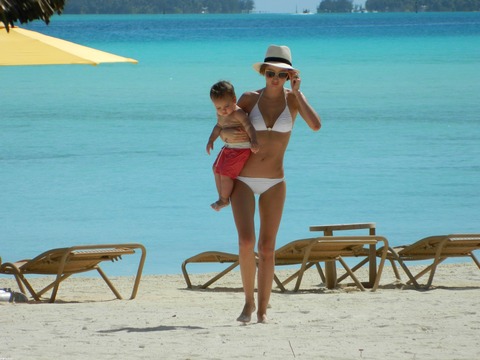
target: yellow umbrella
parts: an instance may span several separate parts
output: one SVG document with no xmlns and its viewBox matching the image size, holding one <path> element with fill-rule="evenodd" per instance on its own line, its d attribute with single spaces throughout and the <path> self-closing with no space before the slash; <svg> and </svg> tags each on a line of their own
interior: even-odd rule
<svg viewBox="0 0 480 360">
<path fill-rule="evenodd" d="M 137 60 L 116 55 L 77 44 L 32 31 L 16 27 L 11 27 L 8 33 L 4 27 L 0 25 L 0 66 L 31 65 L 72 64 L 84 64 L 97 65 L 101 63 L 126 62 L 137 63 Z"/>
</svg>

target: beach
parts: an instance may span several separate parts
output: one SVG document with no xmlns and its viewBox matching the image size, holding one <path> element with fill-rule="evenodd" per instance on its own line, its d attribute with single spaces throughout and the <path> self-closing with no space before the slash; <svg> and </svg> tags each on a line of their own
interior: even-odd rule
<svg viewBox="0 0 480 360">
<path fill-rule="evenodd" d="M 133 300 L 116 300 L 101 278 L 74 277 L 62 283 L 56 303 L 0 304 L 2 324 L 2 342 L 0 358 L 14 360 L 23 358 L 46 359 L 56 358 L 69 359 L 294 359 L 472 359 L 480 357 L 479 270 L 472 262 L 457 264 L 442 264 L 437 270 L 432 288 L 427 291 L 416 290 L 410 286 L 396 282 L 390 267 L 386 266 L 377 292 L 362 291 L 347 284 L 332 291 L 324 288 L 316 271 L 308 270 L 302 283 L 302 289 L 299 293 L 273 291 L 270 304 L 268 324 L 251 323 L 244 326 L 235 320 L 244 305 L 239 272 L 232 272 L 206 290 L 187 289 L 182 275 L 147 275 L 143 277 L 137 298 Z M 128 295 L 133 278 L 126 276 L 111 278 L 122 294 Z M 213 274 L 192 274 L 192 283 L 197 284 L 208 279 Z M 2 285 L 17 289 L 13 278 L 2 278 Z M 43 282 L 44 278 L 34 278 L 35 283 Z M 281 270 L 282 275 L 291 270 Z"/>
</svg>

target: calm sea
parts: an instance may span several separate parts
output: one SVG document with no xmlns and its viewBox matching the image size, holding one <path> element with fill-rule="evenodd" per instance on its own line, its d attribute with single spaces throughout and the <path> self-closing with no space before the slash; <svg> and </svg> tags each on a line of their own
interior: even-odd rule
<svg viewBox="0 0 480 360">
<path fill-rule="evenodd" d="M 285 161 L 288 189 L 287 202 L 276 246 L 311 235 L 309 225 L 368 221 L 377 223 L 377 233 L 386 236 L 393 245 L 406 244 L 428 235 L 461 232 L 480 232 L 480 13 L 426 13 L 416 14 L 281 15 L 83 16 L 56 16 L 48 27 L 38 21 L 27 28 L 139 60 L 139 64 L 104 64 L 97 66 L 0 67 L 0 254 L 5 262 L 31 257 L 46 249 L 84 243 L 141 242 L 149 249 L 145 274 L 179 273 L 182 260 L 204 250 L 237 251 L 236 234 L 230 208 L 215 213 L 208 205 L 217 198 L 210 167 L 215 157 L 206 155 L 205 146 L 216 117 L 208 96 L 210 85 L 220 79 L 232 80 L 238 93 L 261 88 L 265 81 L 251 69 L 251 64 L 262 60 L 268 44 L 284 44 L 291 47 L 294 65 L 302 71 L 302 89 L 322 118 L 324 128 L 313 134 L 298 117 Z M 121 276 L 132 271 L 117 266 L 110 270 Z"/>
</svg>

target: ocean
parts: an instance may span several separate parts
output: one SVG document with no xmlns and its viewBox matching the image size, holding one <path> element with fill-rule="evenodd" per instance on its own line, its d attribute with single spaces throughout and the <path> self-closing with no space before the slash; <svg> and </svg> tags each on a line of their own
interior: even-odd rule
<svg viewBox="0 0 480 360">
<path fill-rule="evenodd" d="M 377 234 L 387 237 L 392 245 L 406 244 L 433 234 L 480 232 L 480 13 L 372 13 L 329 15 L 261 14 L 236 15 L 65 15 L 53 17 L 49 26 L 37 21 L 23 27 L 139 60 L 138 64 L 102 64 L 98 66 L 52 66 L 0 67 L 1 94 L 0 137 L 0 255 L 4 262 L 33 257 L 47 249 L 80 244 L 134 242 L 144 243 L 148 252 L 144 274 L 177 274 L 184 259 L 205 250 L 237 252 L 237 240 L 230 207 L 216 213 L 209 206 L 217 198 L 211 167 L 222 142 L 216 141 L 214 155 L 208 156 L 204 148 L 216 118 L 209 96 L 209 87 L 222 78 L 234 83 L 237 93 L 263 88 L 265 82 L 250 66 L 263 59 L 268 44 L 287 45 L 292 49 L 294 66 L 301 70 L 302 90 L 322 118 L 322 130 L 312 133 L 301 118 L 297 118 L 285 160 L 287 199 L 276 247 L 290 241 L 315 235 L 308 226 L 333 223 L 376 222 Z M 116 266 L 107 271 L 117 275 L 132 274 L 132 266 Z M 215 268 L 205 265 L 191 270 L 204 272 Z"/>
</svg>

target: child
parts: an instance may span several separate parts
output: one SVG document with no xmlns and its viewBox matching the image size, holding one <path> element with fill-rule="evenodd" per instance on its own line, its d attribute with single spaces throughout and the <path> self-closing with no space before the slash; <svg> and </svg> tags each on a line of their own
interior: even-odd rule
<svg viewBox="0 0 480 360">
<path fill-rule="evenodd" d="M 210 97 L 216 109 L 217 115 L 217 122 L 210 135 L 206 148 L 208 155 L 213 148 L 214 141 L 218 138 L 222 129 L 242 127 L 246 132 L 250 138 L 250 142 L 231 142 L 225 143 L 213 165 L 216 186 L 219 195 L 219 199 L 210 205 L 214 210 L 218 211 L 224 207 L 228 206 L 230 202 L 230 197 L 234 184 L 234 179 L 238 176 L 249 157 L 251 152 L 256 153 L 259 149 L 254 128 L 250 122 L 246 113 L 238 106 L 234 88 L 232 84 L 226 81 L 220 81 L 211 87 L 210 93 Z"/>
</svg>

